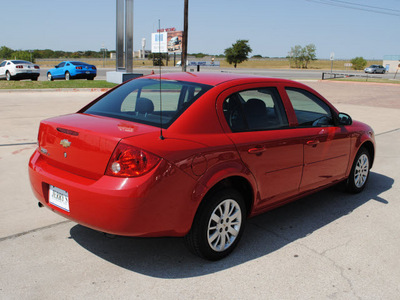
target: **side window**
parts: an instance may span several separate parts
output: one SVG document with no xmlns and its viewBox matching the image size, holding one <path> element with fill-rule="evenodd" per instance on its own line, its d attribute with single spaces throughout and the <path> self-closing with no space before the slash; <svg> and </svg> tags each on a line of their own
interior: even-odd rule
<svg viewBox="0 0 400 300">
<path fill-rule="evenodd" d="M 300 127 L 309 127 L 330 126 L 334 125 L 331 111 L 328 105 L 321 100 L 317 97 L 309 92 L 301 89 L 293 88 L 286 88 L 286 91 L 294 109 L 298 122 Z"/>
<path fill-rule="evenodd" d="M 6 63 L 6 61 L 5 61 L 1 63 L 0 66 L 0 67 L 4 67 Z"/>
<path fill-rule="evenodd" d="M 64 67 L 65 63 L 63 63 L 65 62 L 61 63 L 57 66 L 61 67 Z"/>
<path fill-rule="evenodd" d="M 283 128 L 289 125 L 282 102 L 278 92 L 275 88 L 261 88 L 259 89 L 246 90 L 230 95 L 224 102 L 223 109 L 226 120 L 233 132 L 250 131 L 266 130 Z"/>
</svg>

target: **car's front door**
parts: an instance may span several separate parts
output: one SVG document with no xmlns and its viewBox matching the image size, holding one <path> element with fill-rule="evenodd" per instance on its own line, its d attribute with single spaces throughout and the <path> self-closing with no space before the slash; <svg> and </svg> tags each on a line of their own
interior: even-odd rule
<svg viewBox="0 0 400 300">
<path fill-rule="evenodd" d="M 301 192 L 320 187 L 322 186 L 344 178 L 349 161 L 350 143 L 350 138 L 345 127 L 336 126 L 334 120 L 332 111 L 326 103 L 310 92 L 302 89 L 287 87 L 286 91 L 292 105 L 297 118 L 298 124 L 296 135 L 303 140 L 304 146 L 304 166 L 300 189 Z"/>
<path fill-rule="evenodd" d="M 5 69 L 6 71 L 5 64 L 6 66 L 6 61 L 3 61 L 0 65 L 0 78 L 4 78 L 5 76 Z"/>
<path fill-rule="evenodd" d="M 281 200 L 297 193 L 300 183 L 303 164 L 303 144 L 302 140 L 293 135 L 293 130 L 289 126 L 284 107 L 276 87 L 262 87 L 242 90 L 227 95 L 223 103 L 223 110 L 226 121 L 231 130 L 227 134 L 236 146 L 242 160 L 254 176 L 258 185 L 258 197 L 255 204 L 255 209 L 262 209 L 268 206 L 273 205 Z"/>
<path fill-rule="evenodd" d="M 65 62 L 61 62 L 63 63 L 58 64 L 57 68 L 55 69 L 53 77 L 57 78 L 61 78 L 64 77 L 64 70 Z"/>
</svg>

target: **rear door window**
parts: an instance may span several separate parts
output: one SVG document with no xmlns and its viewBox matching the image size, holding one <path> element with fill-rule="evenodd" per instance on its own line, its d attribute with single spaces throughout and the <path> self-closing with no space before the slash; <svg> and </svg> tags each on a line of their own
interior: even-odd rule
<svg viewBox="0 0 400 300">
<path fill-rule="evenodd" d="M 246 90 L 235 93 L 231 95 L 224 101 L 223 108 L 224 114 L 227 122 L 233 132 L 252 131 L 279 129 L 287 127 L 288 123 L 284 108 L 277 89 L 269 86 L 268 88 Z"/>
</svg>

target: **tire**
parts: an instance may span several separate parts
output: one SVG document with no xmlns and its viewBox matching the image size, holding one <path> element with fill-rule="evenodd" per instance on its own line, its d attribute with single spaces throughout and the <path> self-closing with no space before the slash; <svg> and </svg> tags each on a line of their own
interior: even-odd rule
<svg viewBox="0 0 400 300">
<path fill-rule="evenodd" d="M 54 79 L 51 74 L 52 73 L 47 73 L 47 80 L 49 81 L 53 81 Z"/>
<path fill-rule="evenodd" d="M 7 81 L 11 81 L 12 79 L 12 77 L 9 71 L 6 71 L 6 79 Z"/>
<path fill-rule="evenodd" d="M 65 80 L 70 80 L 71 78 L 70 73 L 67 71 L 65 74 Z"/>
<path fill-rule="evenodd" d="M 354 161 L 350 174 L 346 182 L 346 191 L 353 193 L 359 193 L 365 188 L 369 175 L 371 163 L 370 154 L 365 148 L 361 148 L 357 154 Z"/>
<path fill-rule="evenodd" d="M 190 232 L 186 235 L 185 240 L 187 246 L 192 253 L 206 259 L 214 261 L 224 258 L 232 252 L 237 245 L 244 231 L 246 215 L 246 208 L 243 197 L 240 193 L 233 189 L 222 189 L 204 199 L 197 212 Z"/>
<path fill-rule="evenodd" d="M 386 71 L 384 70 L 383 69 L 382 74 L 385 74 Z"/>
<path fill-rule="evenodd" d="M 94 80 L 94 77 L 87 77 L 87 80 Z"/>
<path fill-rule="evenodd" d="M 38 77 L 34 77 L 33 79 L 32 77 L 32 81 L 38 81 Z"/>
</svg>

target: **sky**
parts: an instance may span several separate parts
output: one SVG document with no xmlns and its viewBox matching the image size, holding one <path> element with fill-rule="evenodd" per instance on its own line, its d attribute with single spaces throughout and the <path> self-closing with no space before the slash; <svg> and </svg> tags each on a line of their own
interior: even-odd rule
<svg viewBox="0 0 400 300">
<path fill-rule="evenodd" d="M 359 56 L 369 59 L 383 59 L 383 55 L 400 55 L 400 0 L 237 0 L 189 0 L 188 53 L 223 54 L 224 50 L 240 39 L 248 40 L 252 51 L 251 55 L 259 55 L 271 57 L 285 57 L 295 45 L 315 44 L 317 57 L 321 59 L 328 58 L 333 51 L 335 59 L 349 59 Z M 6 46 L 15 50 L 44 49 L 71 51 L 99 50 L 103 47 L 115 51 L 116 27 L 116 0 L 0 0 L 1 14 L 0 46 Z M 146 49 L 150 49 L 151 33 L 157 31 L 159 19 L 162 28 L 174 27 L 178 30 L 183 30 L 183 20 L 184 0 L 134 0 L 134 50 L 141 49 L 142 38 L 146 38 Z"/>
</svg>

